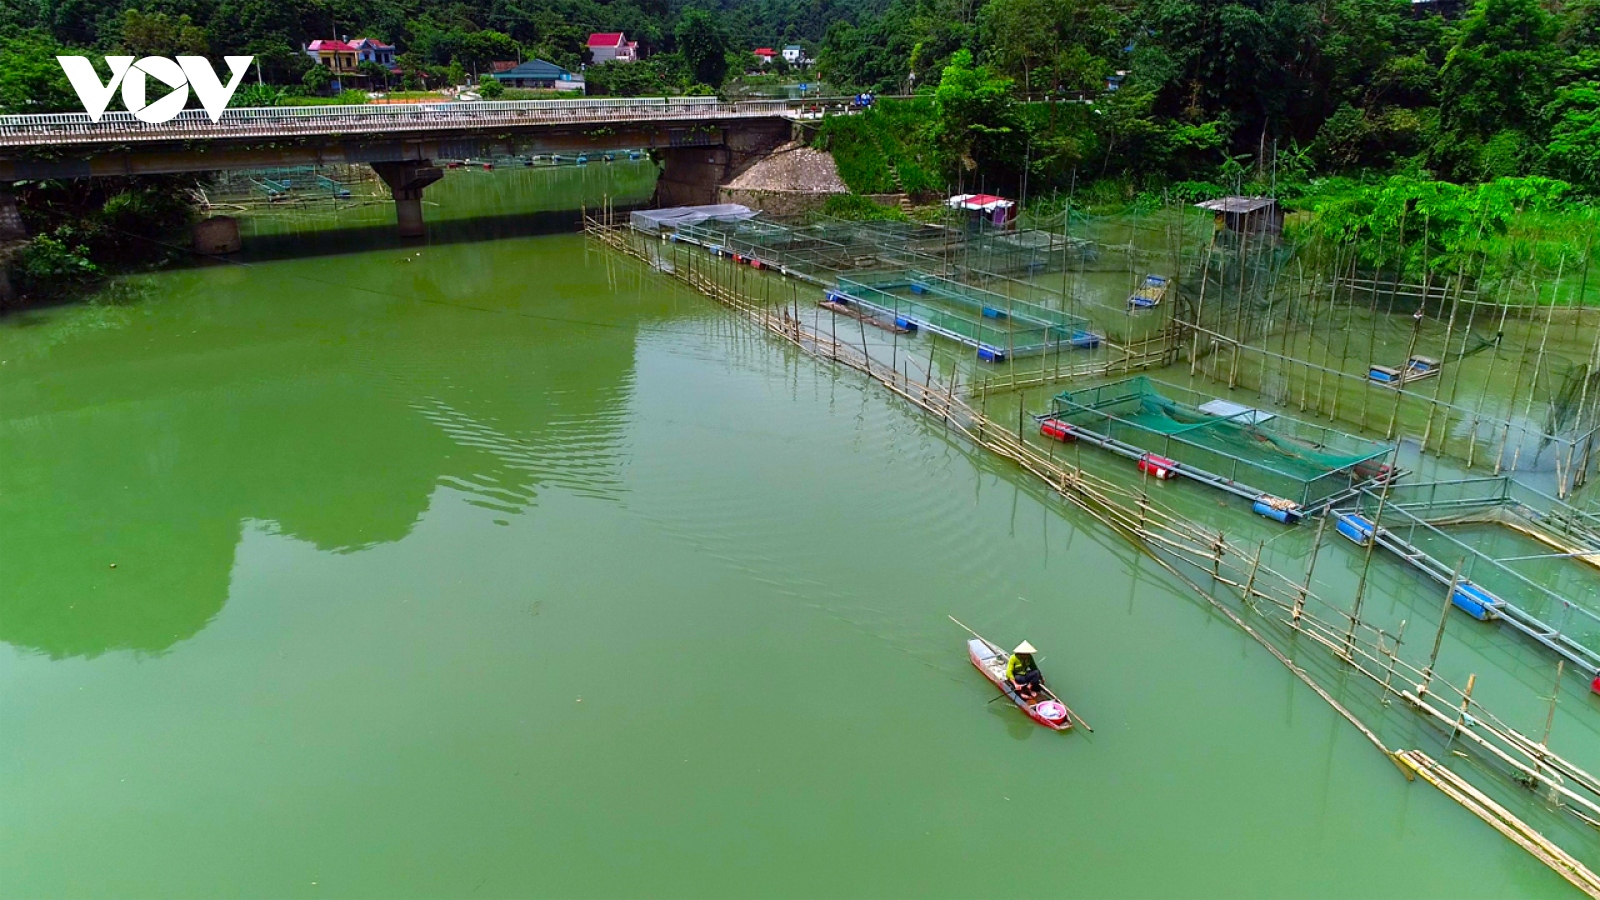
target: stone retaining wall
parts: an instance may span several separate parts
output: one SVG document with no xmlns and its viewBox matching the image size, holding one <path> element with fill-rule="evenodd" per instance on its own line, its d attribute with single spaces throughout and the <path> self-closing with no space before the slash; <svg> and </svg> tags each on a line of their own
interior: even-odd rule
<svg viewBox="0 0 1600 900">
<path fill-rule="evenodd" d="M 820 210 L 832 192 L 804 191 L 796 190 L 746 189 L 723 186 L 718 190 L 718 202 L 741 204 L 773 216 L 792 216 Z M 870 200 L 891 207 L 898 207 L 904 194 L 864 194 Z"/>
</svg>

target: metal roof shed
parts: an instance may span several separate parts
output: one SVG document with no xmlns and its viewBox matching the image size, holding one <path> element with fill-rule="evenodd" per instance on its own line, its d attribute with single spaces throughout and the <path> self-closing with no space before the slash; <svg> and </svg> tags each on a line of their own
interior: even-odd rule
<svg viewBox="0 0 1600 900">
<path fill-rule="evenodd" d="M 1219 223 L 1231 231 L 1251 234 L 1262 233 L 1281 234 L 1283 223 L 1283 212 L 1275 199 L 1263 197 L 1230 196 L 1196 203 L 1196 207 L 1214 212 Z"/>
</svg>

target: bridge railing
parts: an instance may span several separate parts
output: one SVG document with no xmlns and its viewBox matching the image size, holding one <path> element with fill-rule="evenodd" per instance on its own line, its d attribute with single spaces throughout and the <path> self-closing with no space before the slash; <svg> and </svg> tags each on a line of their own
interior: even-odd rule
<svg viewBox="0 0 1600 900">
<path fill-rule="evenodd" d="M 786 115 L 791 104 L 783 100 L 726 102 L 714 97 L 604 98 L 565 100 L 454 102 L 307 107 L 241 108 L 226 109 L 215 123 L 204 110 L 188 109 L 164 123 L 145 123 L 128 112 L 105 112 L 96 123 L 85 113 L 70 113 L 0 116 L 0 147 L 313 135 L 443 131 L 502 126 L 717 119 Z"/>
</svg>

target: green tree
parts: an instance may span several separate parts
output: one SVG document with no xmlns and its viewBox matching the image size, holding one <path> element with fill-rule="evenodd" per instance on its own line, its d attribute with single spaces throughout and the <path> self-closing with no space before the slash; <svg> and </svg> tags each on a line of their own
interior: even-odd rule
<svg viewBox="0 0 1600 900">
<path fill-rule="evenodd" d="M 688 72 L 695 82 L 714 88 L 721 87 L 728 70 L 728 39 L 718 20 L 708 11 L 699 8 L 687 11 L 679 21 L 675 31 L 677 51 L 681 56 Z"/>
<path fill-rule="evenodd" d="M 1455 171 L 1476 174 L 1485 159 L 1485 150 L 1494 149 L 1493 156 L 1504 157 L 1508 143 L 1522 144 L 1538 130 L 1540 112 L 1553 100 L 1552 76 L 1559 62 L 1555 23 L 1536 0 L 1480 0 L 1462 23 L 1457 41 L 1450 50 L 1441 73 L 1441 157 Z"/>
<path fill-rule="evenodd" d="M 1116 48 L 1118 35 L 1117 14 L 1112 7 L 1098 0 L 991 0 L 979 11 L 979 29 L 986 55 L 999 72 L 1020 81 L 1025 92 L 1062 89 L 1081 90 L 1096 87 L 1113 68 L 1104 54 Z"/>
<path fill-rule="evenodd" d="M 488 70 L 492 62 L 498 60 L 516 60 L 522 51 L 520 45 L 508 35 L 498 31 L 484 30 L 467 34 L 460 43 L 458 57 L 462 65 L 475 72 Z"/>
<path fill-rule="evenodd" d="M 376 90 L 381 88 L 387 90 L 389 86 L 392 74 L 388 68 L 370 60 L 358 64 L 357 71 L 362 75 L 366 76 L 368 85 L 370 89 Z"/>
<path fill-rule="evenodd" d="M 322 0 L 217 0 L 211 17 L 202 20 L 209 34 L 212 54 L 241 54 L 254 56 L 265 77 L 278 83 L 290 83 L 300 80 L 313 62 L 300 48 L 312 39 L 331 37 L 328 31 L 330 20 Z M 206 8 L 197 4 L 194 9 Z"/>
<path fill-rule="evenodd" d="M 120 36 L 117 43 L 117 52 L 138 57 L 149 56 L 205 55 L 209 50 L 206 31 L 192 23 L 189 15 L 170 16 L 163 12 L 146 12 L 131 8 L 124 11 L 120 23 Z"/>
<path fill-rule="evenodd" d="M 974 172 L 983 166 L 991 176 L 1008 169 L 1014 171 L 1022 160 L 1011 92 L 1013 81 L 995 74 L 988 66 L 974 66 L 971 52 L 962 50 L 955 53 L 943 71 L 939 85 L 935 92 L 935 116 L 931 134 L 950 168 Z"/>
<path fill-rule="evenodd" d="M 1546 150 L 1546 163 L 1552 174 L 1592 190 L 1600 190 L 1600 83 L 1587 81 L 1558 90 L 1555 99 L 1547 111 L 1551 122 L 1550 137 Z"/>
<path fill-rule="evenodd" d="M 334 77 L 329 68 L 323 65 L 315 65 L 306 71 L 302 77 L 302 82 L 308 91 L 317 96 L 326 95 L 330 90 Z"/>
<path fill-rule="evenodd" d="M 670 74 L 657 59 L 652 59 L 630 63 L 609 62 L 590 68 L 585 72 L 586 88 L 590 95 L 628 97 L 672 94 L 681 89 L 681 85 Z"/>
<path fill-rule="evenodd" d="M 22 114 L 82 110 L 81 105 L 54 56 L 66 51 L 48 37 L 36 32 L 22 32 L 10 37 L 0 36 L 0 114 Z"/>
<path fill-rule="evenodd" d="M 505 86 L 497 79 L 490 76 L 485 76 L 477 83 L 477 91 L 482 100 L 496 100 L 502 98 L 505 92 Z"/>
</svg>

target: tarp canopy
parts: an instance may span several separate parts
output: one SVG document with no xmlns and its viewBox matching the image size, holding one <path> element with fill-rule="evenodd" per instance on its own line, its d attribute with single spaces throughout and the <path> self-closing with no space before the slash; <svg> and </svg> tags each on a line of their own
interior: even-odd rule
<svg viewBox="0 0 1600 900">
<path fill-rule="evenodd" d="M 1008 209 L 1016 205 L 1013 201 L 995 195 L 981 194 L 959 194 L 949 198 L 947 204 L 950 208 L 972 210 L 987 212 L 1001 208 Z"/>
<path fill-rule="evenodd" d="M 716 204 L 712 205 L 680 207 L 634 211 L 631 215 L 631 224 L 637 230 L 653 232 L 698 224 L 711 220 L 730 223 L 748 220 L 759 213 L 741 204 Z"/>
<path fill-rule="evenodd" d="M 1199 208 L 1216 212 L 1239 214 L 1248 214 L 1277 205 L 1273 198 L 1232 196 L 1200 202 L 1193 205 Z"/>
</svg>

